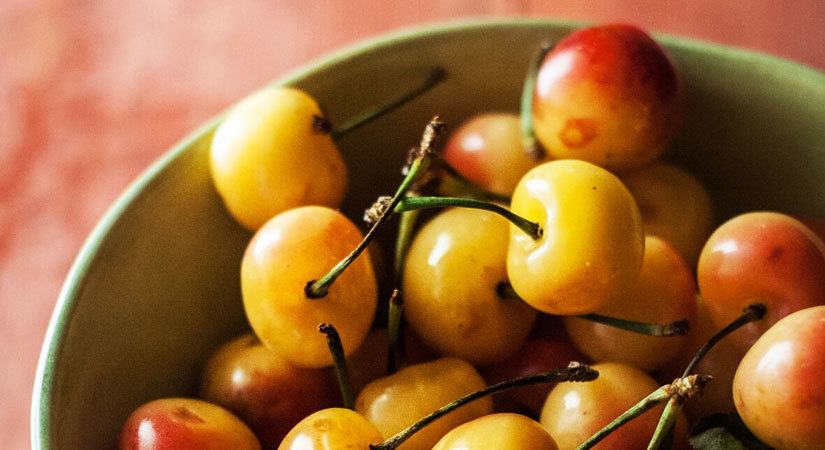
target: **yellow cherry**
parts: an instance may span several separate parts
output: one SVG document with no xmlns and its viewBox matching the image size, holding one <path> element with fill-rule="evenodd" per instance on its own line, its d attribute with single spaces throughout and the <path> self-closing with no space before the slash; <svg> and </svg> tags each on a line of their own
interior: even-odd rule
<svg viewBox="0 0 825 450">
<path fill-rule="evenodd" d="M 618 298 L 639 275 L 644 251 L 644 238 L 639 211 L 630 193 L 616 176 L 598 166 L 579 160 L 556 160 L 537 166 L 523 177 L 513 194 L 510 211 L 543 226 L 543 235 L 536 240 L 512 226 L 507 258 L 507 272 L 515 292 L 535 309 L 552 314 L 573 315 L 593 313 Z"/>
<path fill-rule="evenodd" d="M 333 363 L 324 335 L 318 332 L 318 324 L 331 322 L 336 328 L 341 338 L 346 356 L 350 354 L 361 344 L 372 323 L 377 303 L 376 280 L 368 254 L 363 254 L 352 263 L 329 288 L 328 294 L 320 298 L 308 298 L 305 291 L 307 284 L 325 274 L 362 241 L 362 235 L 355 225 L 341 213 L 322 206 L 306 206 L 289 210 L 273 218 L 258 231 L 248 246 L 241 265 L 241 285 L 245 310 L 253 330 L 265 345 L 283 357 L 298 365 L 306 367 L 323 367 Z"/>
<path fill-rule="evenodd" d="M 278 450 L 368 450 L 370 445 L 376 445 L 381 443 L 383 439 L 378 429 L 361 415 L 351 410 L 343 408 L 327 408 L 312 414 L 301 421 L 289 432 L 278 448 Z"/>
<path fill-rule="evenodd" d="M 665 241 L 655 236 L 646 236 L 644 259 L 640 277 L 620 298 L 596 312 L 601 315 L 623 319 L 651 323 L 667 323 L 684 319 L 693 323 L 696 313 L 695 295 L 696 291 L 692 271 L 677 251 Z M 654 370 L 677 358 L 687 342 L 687 336 L 658 337 L 648 336 L 580 318 L 565 317 L 565 326 L 572 341 L 577 348 L 594 361 L 612 361 L 625 363 L 646 371 Z"/>
<path fill-rule="evenodd" d="M 442 358 L 431 362 L 414 365 L 400 370 L 394 374 L 372 382 L 363 389 L 356 400 L 355 409 L 377 427 L 385 438 L 391 437 L 441 407 L 461 397 L 486 387 L 483 379 L 472 365 L 457 358 Z M 461 407 L 428 425 L 399 446 L 399 450 L 429 450 L 448 432 L 459 425 L 482 416 L 492 413 L 492 400 L 487 396 Z"/>
<path fill-rule="evenodd" d="M 260 91 L 243 101 L 230 111 L 215 131 L 211 146 L 210 167 L 215 186 L 231 214 L 248 229 L 255 230 L 275 215 L 288 209 L 303 205 L 314 204 L 336 207 L 341 204 L 348 182 L 346 166 L 333 140 L 323 112 L 317 102 L 308 94 L 297 89 L 285 87 L 273 87 Z"/>
<path fill-rule="evenodd" d="M 657 162 L 650 165 L 622 174 L 621 178 L 634 197 L 639 207 L 646 234 L 659 236 L 672 244 L 691 266 L 695 267 L 704 244 L 710 234 L 713 223 L 713 214 L 710 196 L 700 181 L 682 169 L 663 162 Z"/>
<path fill-rule="evenodd" d="M 432 449 L 435 450 L 558 450 L 555 442 L 548 432 L 538 423 L 531 419 L 522 415 L 509 413 L 500 413 L 485 416 L 466 423 L 454 429 L 445 435 Z"/>
<path fill-rule="evenodd" d="M 404 308 L 406 321 L 425 343 L 442 354 L 457 357 L 478 365 L 487 365 L 505 358 L 516 351 L 523 344 L 531 329 L 537 312 L 521 300 L 502 298 L 497 293 L 497 285 L 507 281 L 506 260 L 509 231 L 508 222 L 497 214 L 482 210 L 455 208 L 446 210 L 435 217 L 422 227 L 412 243 L 406 258 L 403 280 Z"/>
</svg>

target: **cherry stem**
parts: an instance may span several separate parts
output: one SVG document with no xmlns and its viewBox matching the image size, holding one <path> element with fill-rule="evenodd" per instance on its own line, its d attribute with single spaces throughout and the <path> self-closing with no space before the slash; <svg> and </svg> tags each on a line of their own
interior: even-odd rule
<svg viewBox="0 0 825 450">
<path fill-rule="evenodd" d="M 485 189 L 467 178 L 462 174 L 458 170 L 440 157 L 436 162 L 441 169 L 456 182 L 472 197 L 495 202 L 509 204 L 512 198 Z"/>
<path fill-rule="evenodd" d="M 404 105 L 435 87 L 446 79 L 446 70 L 440 67 L 431 70 L 427 79 L 420 85 L 385 104 L 371 111 L 367 111 L 332 131 L 332 135 L 333 139 L 337 139 L 350 133 L 382 116 L 387 114 Z"/>
<path fill-rule="evenodd" d="M 766 306 L 761 303 L 754 303 L 743 309 L 742 315 L 720 330 L 715 334 L 702 346 L 689 363 L 682 374 L 683 378 L 690 375 L 708 352 L 720 341 L 725 337 L 743 326 L 749 323 L 760 320 L 764 317 L 767 312 Z M 655 432 L 648 446 L 648 450 L 658 449 L 665 441 L 672 438 L 671 434 L 677 417 L 685 400 L 683 397 L 674 397 L 668 403 L 660 418 Z"/>
<path fill-rule="evenodd" d="M 627 423 L 638 417 L 663 402 L 677 398 L 683 401 L 701 395 L 704 388 L 714 377 L 708 375 L 692 375 L 677 379 L 673 383 L 662 386 L 637 403 L 589 438 L 575 450 L 584 450 L 592 448 L 609 435 Z"/>
<path fill-rule="evenodd" d="M 704 357 L 718 342 L 731 333 L 748 323 L 760 320 L 764 317 L 767 312 L 766 306 L 761 303 L 754 303 L 743 309 L 743 314 L 715 334 L 702 346 L 689 363 L 682 374 L 683 377 L 692 373 Z"/>
<path fill-rule="evenodd" d="M 668 337 L 679 336 L 687 334 L 690 328 L 689 321 L 685 319 L 679 320 L 664 324 L 649 323 L 634 321 L 595 314 L 587 314 L 578 316 L 578 318 L 602 324 L 639 334 L 657 337 Z"/>
<path fill-rule="evenodd" d="M 444 123 L 436 116 L 427 124 L 420 143 L 411 153 L 411 161 L 405 176 L 394 195 L 389 201 L 388 207 L 382 210 L 358 246 L 335 266 L 325 275 L 319 279 L 309 281 L 305 288 L 305 295 L 310 299 L 318 299 L 327 295 L 329 288 L 344 271 L 367 247 L 380 227 L 385 223 L 395 205 L 399 203 L 420 175 L 424 173 L 429 166 L 431 158 L 434 152 L 433 147 L 444 131 Z"/>
<path fill-rule="evenodd" d="M 668 337 L 681 335 L 685 335 L 689 330 L 689 320 L 679 320 L 665 324 L 659 324 L 640 322 L 610 317 L 597 314 L 587 314 L 576 316 L 581 319 L 592 321 L 639 334 L 660 337 Z M 506 299 L 522 300 L 520 296 L 515 291 L 510 283 L 506 282 L 500 282 L 496 287 L 496 292 L 499 297 Z"/>
<path fill-rule="evenodd" d="M 404 265 L 406 256 L 417 220 L 421 211 L 415 210 L 405 212 L 400 215 L 398 232 L 395 243 L 393 267 L 396 285 L 400 285 L 403 275 Z"/>
<path fill-rule="evenodd" d="M 511 379 L 472 393 L 458 399 L 442 407 L 380 444 L 370 446 L 370 450 L 391 450 L 395 449 L 415 433 L 429 424 L 458 408 L 466 404 L 488 395 L 512 388 L 543 383 L 554 383 L 571 381 L 576 382 L 592 381 L 598 377 L 598 372 L 588 366 L 572 361 L 568 367 L 553 370 L 548 372 Z"/>
<path fill-rule="evenodd" d="M 401 329 L 403 313 L 403 302 L 398 289 L 393 289 L 389 302 L 388 334 L 389 346 L 387 364 L 387 370 L 389 374 L 395 373 L 397 366 L 397 359 L 399 347 L 399 337 L 401 333 Z"/>
<path fill-rule="evenodd" d="M 533 107 L 534 92 L 537 80 L 539 70 L 546 56 L 553 48 L 554 44 L 547 42 L 543 42 L 531 61 L 523 87 L 521 99 L 520 118 L 522 137 L 522 143 L 525 150 L 534 160 L 539 161 L 546 157 L 546 152 L 536 137 L 534 128 Z"/>
<path fill-rule="evenodd" d="M 659 449 L 665 441 L 670 440 L 672 443 L 672 431 L 678 416 L 682 403 L 675 397 L 671 397 L 667 403 L 657 425 L 653 436 L 647 448 L 651 450 Z"/>
<path fill-rule="evenodd" d="M 351 387 L 349 373 L 343 348 L 338 332 L 331 324 L 323 323 L 318 326 L 318 331 L 326 336 L 328 347 L 332 355 L 336 374 L 344 406 L 349 409 L 354 409 L 354 396 Z"/>
<path fill-rule="evenodd" d="M 403 199 L 394 206 L 394 212 L 402 212 L 420 209 L 424 209 L 448 207 L 461 207 L 485 210 L 499 214 L 508 220 L 535 240 L 540 239 L 543 233 L 541 226 L 537 223 L 528 220 L 499 205 L 485 201 L 470 198 L 448 197 L 425 197 L 408 197 Z"/>
</svg>

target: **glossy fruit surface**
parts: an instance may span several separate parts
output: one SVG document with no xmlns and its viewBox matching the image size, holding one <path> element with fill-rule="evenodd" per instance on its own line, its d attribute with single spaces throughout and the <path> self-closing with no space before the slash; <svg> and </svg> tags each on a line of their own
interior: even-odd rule
<svg viewBox="0 0 825 450">
<path fill-rule="evenodd" d="M 740 348 L 747 349 L 766 330 L 780 319 L 795 311 L 817 305 L 825 304 L 825 244 L 806 227 L 798 221 L 783 214 L 771 212 L 755 212 L 739 215 L 720 226 L 710 237 L 701 254 L 697 272 L 699 289 L 714 323 L 719 329 L 739 316 L 744 308 L 751 303 L 760 302 L 767 306 L 767 315 L 762 320 L 747 325 L 730 337 Z"/>
<path fill-rule="evenodd" d="M 645 32 L 633 26 L 620 24 L 609 24 L 575 31 L 560 41 L 546 57 L 539 71 L 533 101 L 535 134 L 552 158 L 583 159 L 611 169 L 625 169 L 642 165 L 655 159 L 667 148 L 681 124 L 684 106 L 683 88 L 675 70 L 662 48 Z"/>
<path fill-rule="evenodd" d="M 659 236 L 674 246 L 691 266 L 695 266 L 704 243 L 712 231 L 713 217 L 712 203 L 708 193 L 700 181 L 682 169 L 664 162 L 654 163 L 622 174 L 621 179 L 635 199 L 639 208 L 646 234 Z"/>
<path fill-rule="evenodd" d="M 508 113 L 488 113 L 472 117 L 461 125 L 449 138 L 442 153 L 442 158 L 469 180 L 491 192 L 507 196 L 511 195 L 520 178 L 538 163 L 523 149 L 519 115 Z"/>
<path fill-rule="evenodd" d="M 303 205 L 315 204 L 336 207 L 342 202 L 348 182 L 347 169 L 328 129 L 323 128 L 324 114 L 315 100 L 305 92 L 293 88 L 275 87 L 257 92 L 232 109 L 217 129 L 212 140 L 210 167 L 215 186 L 232 215 L 247 228 L 255 230 L 280 212 Z"/>
<path fill-rule="evenodd" d="M 256 234 L 248 246 L 241 265 L 241 287 L 246 314 L 255 333 L 267 347 L 298 365 L 306 367 L 319 367 L 331 365 L 332 359 L 324 336 L 317 331 L 320 323 L 331 323 L 338 330 L 346 355 L 356 349 L 369 331 L 376 308 L 376 281 L 368 253 L 361 254 L 331 286 L 327 295 L 317 299 L 309 299 L 305 293 L 306 284 L 323 276 L 361 242 L 362 235 L 355 225 L 340 212 L 321 206 L 307 206 L 293 209 L 280 214 L 265 224 Z"/>
<path fill-rule="evenodd" d="M 798 311 L 782 319 L 764 333 L 747 353 L 740 364 L 733 382 L 733 394 L 737 410 L 751 431 L 764 442 L 779 450 L 790 449 L 801 450 L 822 448 L 825 437 L 825 369 L 825 306 L 818 306 Z"/>
<path fill-rule="evenodd" d="M 136 409 L 128 418 L 122 429 L 120 444 L 120 450 L 259 450 L 261 447 L 252 431 L 234 415 L 219 406 L 200 400 L 184 398 L 167 398 L 149 402 Z"/>
<path fill-rule="evenodd" d="M 540 422 L 555 440 L 560 450 L 574 449 L 602 428 L 659 387 L 655 380 L 640 370 L 624 364 L 616 363 L 601 363 L 591 366 L 600 373 L 596 380 L 584 383 L 559 383 L 548 396 L 542 411 Z M 664 407 L 661 405 L 647 412 L 615 431 L 593 448 L 601 450 L 636 450 L 646 448 L 653 434 Z M 686 447 L 686 430 L 682 419 L 677 423 L 676 434 L 676 448 Z"/>
<path fill-rule="evenodd" d="M 587 358 L 574 348 L 564 333 L 554 336 L 529 338 L 512 356 L 482 369 L 482 373 L 487 383 L 491 385 L 519 377 L 531 375 L 565 367 L 572 361 L 587 363 Z M 497 411 L 527 412 L 533 416 L 538 417 L 549 392 L 555 384 L 549 383 L 542 383 L 510 389 L 498 393 L 493 396 Z"/>
<path fill-rule="evenodd" d="M 341 404 L 340 395 L 336 378 L 331 369 L 313 369 L 298 367 L 269 350 L 253 334 L 246 334 L 222 346 L 208 361 L 202 377 L 200 395 L 204 399 L 224 407 L 238 415 L 255 432 L 264 448 L 273 448 L 278 445 L 290 429 L 306 416 L 318 410 Z"/>
<path fill-rule="evenodd" d="M 473 366 L 461 360 L 453 358 L 442 358 L 431 362 L 414 365 L 400 370 L 394 374 L 371 383 L 362 390 L 356 401 L 355 409 L 377 427 L 385 438 L 389 438 L 441 407 L 463 396 L 486 387 L 484 381 Z M 486 397 L 461 407 L 432 423 L 414 435 L 400 446 L 400 450 L 430 450 L 442 436 L 454 428 L 466 422 L 491 413 L 493 410 L 491 398 Z"/>
<path fill-rule="evenodd" d="M 484 416 L 459 426 L 448 433 L 434 446 L 432 450 L 554 450 L 558 449 L 552 437 L 536 421 L 518 414 L 501 413 Z"/>
<path fill-rule="evenodd" d="M 654 236 L 646 236 L 644 260 L 640 276 L 620 298 L 596 312 L 604 316 L 649 323 L 666 324 L 678 320 L 686 319 L 692 323 L 696 314 L 695 296 L 696 292 L 692 271 L 675 249 L 662 239 Z M 594 361 L 607 361 L 622 362 L 646 371 L 658 368 L 677 358 L 684 348 L 687 341 L 686 336 L 659 337 L 647 336 L 607 325 L 573 317 L 565 317 L 565 325 L 571 340 L 577 348 Z"/>
<path fill-rule="evenodd" d="M 515 352 L 524 342 L 532 327 L 537 313 L 534 309 L 519 299 L 503 298 L 497 294 L 497 285 L 507 282 L 506 260 L 509 237 L 509 226 L 505 219 L 492 212 L 470 209 L 453 208 L 443 211 L 423 226 L 411 244 L 404 268 L 403 287 L 405 320 L 426 344 L 445 355 L 458 357 L 475 364 L 489 364 L 502 359 Z"/>
<path fill-rule="evenodd" d="M 368 450 L 370 444 L 379 444 L 384 440 L 376 427 L 359 414 L 351 410 L 343 408 L 328 408 L 312 414 L 301 421 L 290 431 L 278 448 L 278 450 Z"/>
<path fill-rule="evenodd" d="M 507 259 L 507 272 L 514 289 L 525 301 L 538 310 L 552 314 L 569 315 L 592 313 L 614 300 L 639 276 L 644 252 L 644 238 L 639 211 L 632 196 L 616 176 L 605 170 L 587 162 L 575 160 L 559 160 L 545 163 L 533 169 L 522 178 L 513 195 L 511 209 L 515 213 L 538 223 L 543 229 L 543 236 L 537 241 L 513 226 Z"/>
</svg>

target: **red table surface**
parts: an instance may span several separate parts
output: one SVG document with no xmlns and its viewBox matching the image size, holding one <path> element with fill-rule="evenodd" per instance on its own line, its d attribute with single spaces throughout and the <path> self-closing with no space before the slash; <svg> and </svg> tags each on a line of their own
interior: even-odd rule
<svg viewBox="0 0 825 450">
<path fill-rule="evenodd" d="M 401 0 L 305 1 L 146 0 L 138 2 L 103 0 L 93 2 L 5 0 L 0 3 L 0 261 L 0 423 L 5 448 L 28 448 L 30 400 L 37 356 L 62 280 L 86 236 L 109 204 L 154 159 L 192 129 L 256 87 L 331 50 L 398 27 L 470 16 L 525 16 L 632 22 L 653 31 L 690 36 L 764 51 L 825 69 L 825 2 L 814 0 L 779 2 L 764 0 L 699 0 L 675 2 L 615 0 L 557 1 L 452 0 L 426 5 Z"/>
</svg>

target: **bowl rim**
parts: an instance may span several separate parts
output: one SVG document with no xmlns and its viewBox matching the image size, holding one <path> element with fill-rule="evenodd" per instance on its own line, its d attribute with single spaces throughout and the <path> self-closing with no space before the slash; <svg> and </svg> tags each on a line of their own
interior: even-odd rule
<svg viewBox="0 0 825 450">
<path fill-rule="evenodd" d="M 68 323 L 90 267 L 106 237 L 128 207 L 163 170 L 218 124 L 231 105 L 166 151 L 136 178 L 107 210 L 86 239 L 73 262 L 60 291 L 45 334 L 38 361 L 33 387 L 30 435 L 32 448 L 51 449 L 51 408 L 55 378 L 54 368 L 62 350 Z M 288 85 L 347 59 L 406 42 L 430 36 L 450 34 L 472 29 L 521 27 L 575 28 L 591 25 L 593 21 L 585 21 L 545 18 L 495 18 L 484 17 L 445 21 L 441 21 L 407 27 L 361 40 L 308 62 L 260 88 L 279 85 Z M 776 56 L 755 51 L 727 46 L 703 40 L 653 32 L 657 41 L 668 47 L 708 54 L 746 62 L 753 61 L 793 73 L 794 78 L 807 82 L 825 84 L 825 74 L 812 67 Z"/>
</svg>

